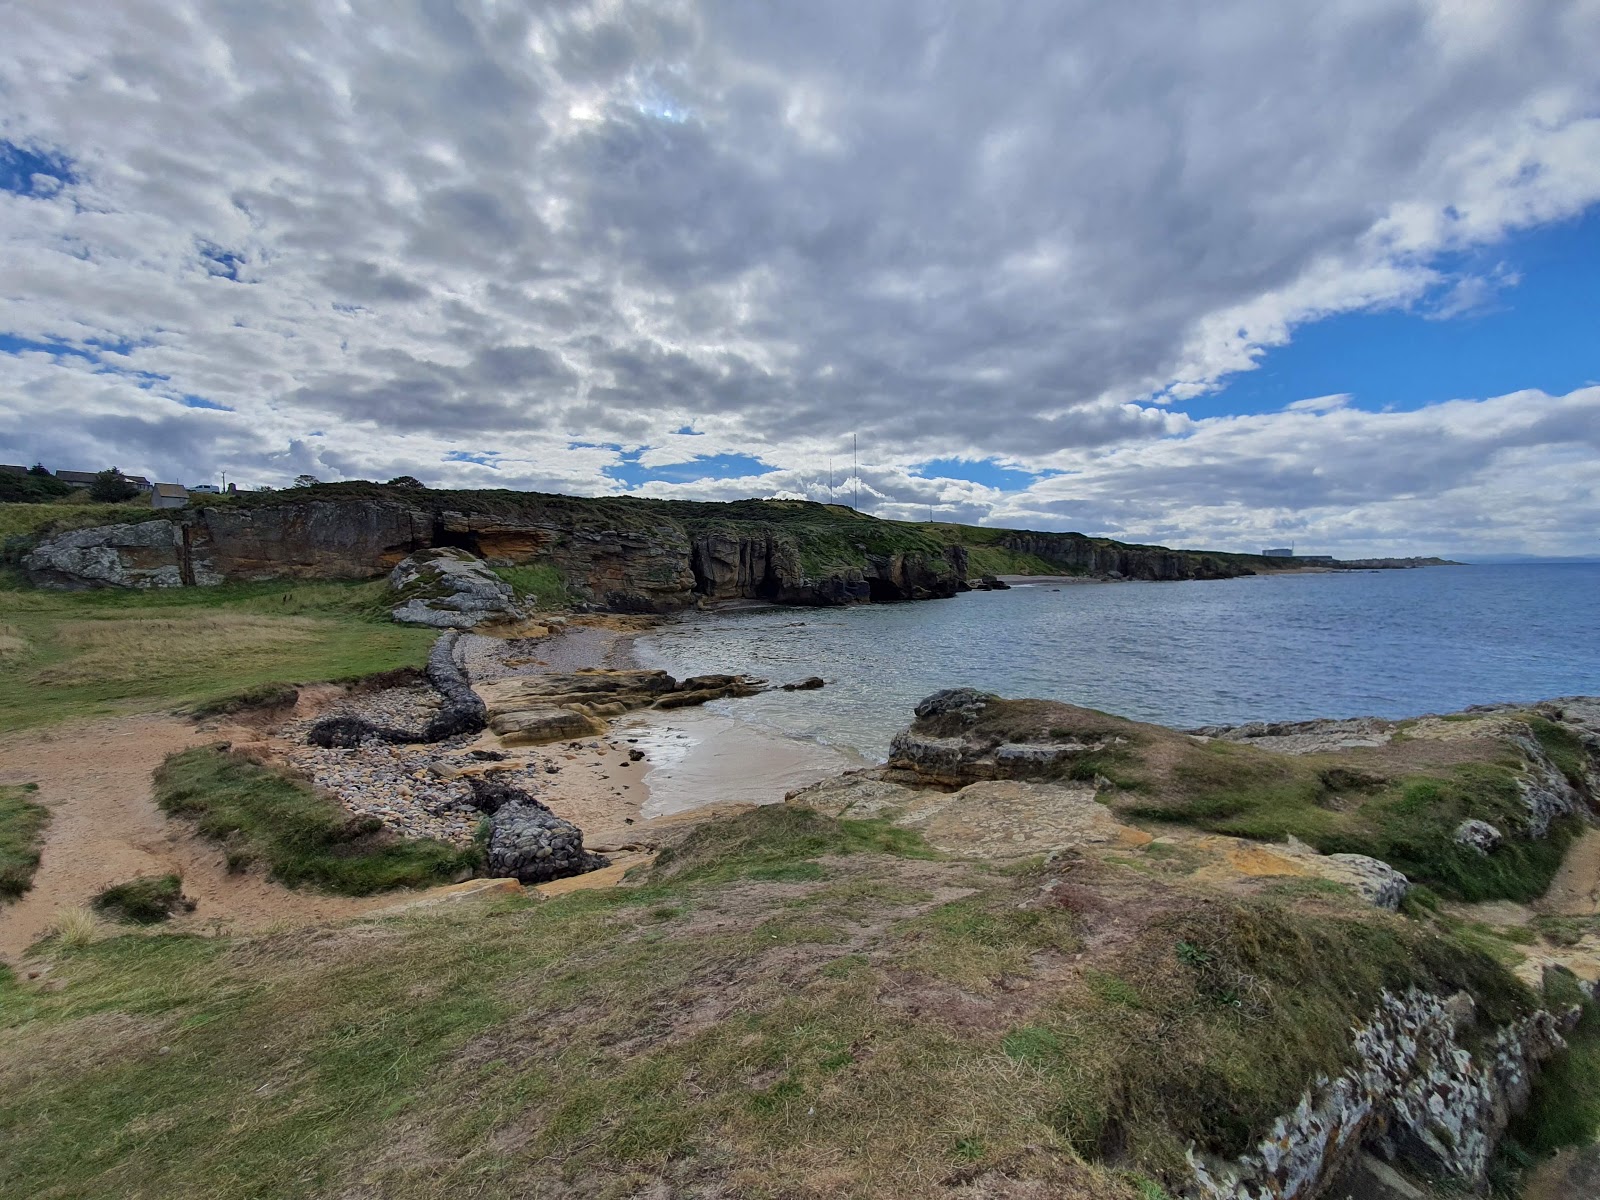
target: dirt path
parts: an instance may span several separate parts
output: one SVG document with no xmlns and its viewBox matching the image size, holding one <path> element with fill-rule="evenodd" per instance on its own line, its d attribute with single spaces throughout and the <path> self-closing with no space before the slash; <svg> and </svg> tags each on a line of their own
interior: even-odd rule
<svg viewBox="0 0 1600 1200">
<path fill-rule="evenodd" d="M 174 920 L 168 928 L 201 930 L 220 922 L 225 930 L 239 932 L 343 918 L 394 904 L 395 896 L 359 900 L 290 891 L 255 874 L 228 874 L 220 848 L 192 835 L 186 823 L 166 818 L 151 799 L 151 774 L 169 752 L 218 739 L 218 733 L 200 731 L 187 721 L 159 714 L 110 719 L 0 737 L 0 784 L 38 783 L 37 800 L 52 810 L 42 857 L 32 888 L 13 904 L 0 906 L 0 957 L 14 960 L 47 930 L 61 909 L 84 904 L 103 888 L 143 874 L 181 874 L 184 893 L 199 903 L 194 913 Z"/>
<path fill-rule="evenodd" d="M 1600 915 L 1600 829 L 1590 828 L 1568 850 L 1561 867 L 1547 892 L 1535 905 L 1540 911 L 1551 915 L 1578 916 Z"/>
</svg>

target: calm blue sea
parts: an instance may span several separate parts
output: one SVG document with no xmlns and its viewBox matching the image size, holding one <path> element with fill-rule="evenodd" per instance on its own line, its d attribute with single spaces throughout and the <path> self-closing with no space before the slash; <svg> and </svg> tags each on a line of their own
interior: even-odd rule
<svg viewBox="0 0 1600 1200">
<path fill-rule="evenodd" d="M 1472 704 L 1600 693 L 1600 564 L 1459 567 L 1247 578 L 1212 582 L 1034 585 L 931 602 L 821 610 L 784 608 L 695 613 L 676 619 L 639 641 L 639 658 L 679 675 L 738 670 L 782 682 L 817 674 L 829 681 L 824 691 L 768 694 L 718 705 L 721 710 L 784 732 L 880 757 L 918 699 L 939 688 L 966 684 L 1014 697 L 1047 697 L 1172 726 L 1368 715 L 1395 717 L 1457 710 Z"/>
</svg>

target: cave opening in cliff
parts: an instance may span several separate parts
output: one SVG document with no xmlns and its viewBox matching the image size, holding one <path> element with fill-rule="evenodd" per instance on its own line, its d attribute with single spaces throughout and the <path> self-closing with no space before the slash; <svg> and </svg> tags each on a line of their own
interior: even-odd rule
<svg viewBox="0 0 1600 1200">
<path fill-rule="evenodd" d="M 874 603 L 886 603 L 899 601 L 907 598 L 898 587 L 892 581 L 871 577 L 867 580 L 870 601 Z"/>
<path fill-rule="evenodd" d="M 469 530 L 447 529 L 442 522 L 436 521 L 432 533 L 432 546 L 436 548 L 452 548 L 462 550 L 480 558 L 485 557 L 477 533 Z"/>
</svg>

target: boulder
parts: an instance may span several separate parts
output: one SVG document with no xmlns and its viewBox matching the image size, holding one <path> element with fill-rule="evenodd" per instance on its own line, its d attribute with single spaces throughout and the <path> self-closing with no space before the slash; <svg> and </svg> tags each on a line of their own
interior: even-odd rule
<svg viewBox="0 0 1600 1200">
<path fill-rule="evenodd" d="M 797 682 L 782 684 L 782 690 L 787 691 L 812 690 L 823 688 L 826 680 L 817 676 L 812 676 Z"/>
<path fill-rule="evenodd" d="M 1477 819 L 1466 819 L 1458 825 L 1453 836 L 1454 842 L 1486 856 L 1499 845 L 1503 838 L 1500 830 L 1490 823 Z"/>
<path fill-rule="evenodd" d="M 463 551 L 451 548 L 421 550 L 400 562 L 389 575 L 389 585 L 403 601 L 390 614 L 398 622 L 442 628 L 471 628 L 490 620 L 518 620 L 526 615 L 516 602 L 514 589 L 491 570 L 485 562 Z"/>
<path fill-rule="evenodd" d="M 596 736 L 605 730 L 605 723 L 596 717 L 581 713 L 571 708 L 545 704 L 519 708 L 494 714 L 489 721 L 489 727 L 507 745 L 526 745 Z"/>
<path fill-rule="evenodd" d="M 492 877 L 516 879 L 525 884 L 536 884 L 585 873 L 611 865 L 608 858 L 584 849 L 582 832 L 575 824 L 555 815 L 527 791 L 507 785 L 470 778 L 474 804 L 489 815 L 490 827 L 486 853 L 486 871 Z"/>
</svg>

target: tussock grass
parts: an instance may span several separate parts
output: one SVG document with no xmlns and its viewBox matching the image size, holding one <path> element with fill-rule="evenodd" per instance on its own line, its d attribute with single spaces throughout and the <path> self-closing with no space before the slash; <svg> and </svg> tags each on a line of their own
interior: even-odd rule
<svg viewBox="0 0 1600 1200">
<path fill-rule="evenodd" d="M 54 937 L 61 947 L 69 949 L 80 949 L 93 943 L 99 937 L 100 927 L 93 912 L 87 908 L 79 906 L 63 909 L 49 927 L 47 936 Z"/>
<path fill-rule="evenodd" d="M 141 925 L 151 925 L 167 920 L 180 911 L 193 911 L 194 902 L 186 900 L 182 894 L 181 879 L 176 873 L 160 876 L 142 876 L 130 881 L 107 888 L 94 897 L 91 905 L 99 912 L 115 920 Z"/>
<path fill-rule="evenodd" d="M 905 1200 L 951 1190 L 987 1171 L 1087 1200 L 1141 1200 L 1187 1145 L 1224 1149 L 1261 1134 L 1314 1074 L 1347 1060 L 1349 1027 L 1383 986 L 1469 987 L 1494 1021 L 1516 1014 L 1529 1000 L 1496 964 L 1401 918 L 1194 896 L 1108 866 L 1070 878 L 1122 890 L 1116 945 L 1098 943 L 1093 917 L 1040 903 L 1044 868 L 1009 874 L 860 846 L 864 832 L 772 805 L 690 839 L 647 886 L 489 903 L 246 941 L 164 935 L 110 938 L 58 957 L 49 991 L 0 976 L 0 1124 L 7 1172 L 45 1194 L 269 1197 L 314 1194 L 508 1197 L 712 1192 L 753 1197 L 859 1195 Z M 749 874 L 822 856 L 827 879 L 763 880 Z"/>
<path fill-rule="evenodd" d="M 226 843 L 231 867 L 242 868 L 258 860 L 264 862 L 273 878 L 289 886 L 309 886 L 356 896 L 393 888 L 437 884 L 470 873 L 480 862 L 477 848 L 459 849 L 437 841 L 394 838 L 383 833 L 381 822 L 349 818 L 335 802 L 317 794 L 308 785 L 211 746 L 171 754 L 155 775 L 155 800 L 167 814 L 195 819 L 200 833 Z"/>
<path fill-rule="evenodd" d="M 0 902 L 12 900 L 27 891 L 39 863 L 44 829 L 49 820 L 50 811 L 30 798 L 38 790 L 34 784 L 0 788 Z"/>
<path fill-rule="evenodd" d="M 208 703 L 270 684 L 358 677 L 401 667 L 422 665 L 433 631 L 398 626 L 386 621 L 385 583 L 360 584 L 235 585 L 222 587 L 64 593 L 24 589 L 0 590 L 0 611 L 6 612 L 9 635 L 25 642 L 21 649 L 5 656 L 6 671 L 0 673 L 0 725 L 23 727 L 78 717 Z"/>
</svg>

